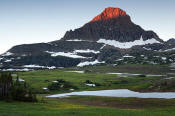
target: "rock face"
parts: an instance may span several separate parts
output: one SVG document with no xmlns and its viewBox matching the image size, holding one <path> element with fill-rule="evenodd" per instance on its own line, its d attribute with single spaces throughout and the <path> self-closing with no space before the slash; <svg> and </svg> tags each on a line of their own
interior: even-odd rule
<svg viewBox="0 0 175 116">
<path fill-rule="evenodd" d="M 63 40 L 76 39 L 84 40 L 97 41 L 101 38 L 111 40 L 115 40 L 121 42 L 128 42 L 136 40 L 139 40 L 141 37 L 142 35 L 143 40 L 145 40 L 153 38 L 157 40 L 157 41 L 161 41 L 157 35 L 157 34 L 152 31 L 146 31 L 144 30 L 139 26 L 135 24 L 131 21 L 130 16 L 126 14 L 126 12 L 118 8 L 114 8 L 111 7 L 107 8 L 106 8 L 101 14 L 97 16 L 92 20 L 88 23 L 86 24 L 82 27 L 73 31 L 72 30 L 67 32 L 63 38 Z"/>
<path fill-rule="evenodd" d="M 157 34 L 152 31 L 146 31 L 139 26 L 132 22 L 130 16 L 126 12 L 121 9 L 117 8 L 110 7 L 105 9 L 102 13 L 97 16 L 80 28 L 66 32 L 65 36 L 60 40 L 47 43 L 29 44 L 15 46 L 4 54 L 0 56 L 0 69 L 11 68 L 22 68 L 34 66 L 35 67 L 43 67 L 47 68 L 60 67 L 68 67 L 73 66 L 94 65 L 98 63 L 105 63 L 114 65 L 131 63 L 136 64 L 169 64 L 175 62 L 175 46 L 175 39 L 170 39 L 169 41 L 165 42 L 159 38 Z"/>
<path fill-rule="evenodd" d="M 167 41 L 166 42 L 167 44 L 171 44 L 175 45 L 175 39 L 173 38 L 172 38 Z"/>
</svg>

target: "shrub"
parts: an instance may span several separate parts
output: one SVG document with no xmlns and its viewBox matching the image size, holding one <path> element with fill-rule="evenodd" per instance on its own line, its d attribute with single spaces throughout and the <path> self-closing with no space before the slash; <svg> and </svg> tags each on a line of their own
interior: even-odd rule
<svg viewBox="0 0 175 116">
<path fill-rule="evenodd" d="M 83 72 L 87 73 L 91 73 L 93 71 L 89 70 L 86 70 Z"/>
<path fill-rule="evenodd" d="M 48 84 L 48 89 L 52 91 L 55 90 L 64 90 L 75 89 L 79 89 L 71 83 L 62 79 L 58 79 L 57 82 L 54 82 L 49 85 Z"/>
<path fill-rule="evenodd" d="M 89 80 L 87 80 L 83 83 L 89 84 L 93 84 L 93 82 Z"/>
<path fill-rule="evenodd" d="M 146 75 L 142 74 L 140 75 L 138 76 L 140 77 L 146 77 Z"/>
<path fill-rule="evenodd" d="M 101 86 L 101 84 L 99 83 L 93 83 L 97 86 Z"/>
</svg>

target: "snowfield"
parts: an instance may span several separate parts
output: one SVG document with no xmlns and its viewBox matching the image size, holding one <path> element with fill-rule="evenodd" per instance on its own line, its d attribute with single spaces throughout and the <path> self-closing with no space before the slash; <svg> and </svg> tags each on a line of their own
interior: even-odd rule
<svg viewBox="0 0 175 116">
<path fill-rule="evenodd" d="M 112 40 L 100 39 L 96 42 L 99 43 L 104 43 L 104 44 L 112 46 L 117 47 L 121 49 L 128 49 L 134 47 L 132 46 L 141 45 L 152 44 L 156 43 L 160 43 L 160 42 L 153 38 L 151 39 L 149 39 L 145 41 L 143 40 L 142 35 L 140 39 L 141 40 L 136 40 L 132 42 L 119 42 L 115 40 Z"/>
</svg>

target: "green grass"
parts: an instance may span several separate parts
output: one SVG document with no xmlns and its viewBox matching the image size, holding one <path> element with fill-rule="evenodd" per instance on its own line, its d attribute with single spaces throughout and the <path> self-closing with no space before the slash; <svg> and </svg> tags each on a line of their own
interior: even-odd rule
<svg viewBox="0 0 175 116">
<path fill-rule="evenodd" d="M 0 116 L 175 116 L 175 99 L 166 100 L 158 99 L 149 99 L 127 98 L 121 98 L 99 97 L 86 97 L 72 96 L 74 97 L 59 99 L 49 99 L 45 98 L 44 102 L 40 102 L 35 103 L 17 102 L 6 102 L 0 101 Z M 161 77 L 149 77 L 129 76 L 125 78 L 126 82 L 122 82 L 122 78 L 121 78 L 116 75 L 110 75 L 104 73 L 113 72 L 123 72 L 145 74 L 165 74 L 171 72 L 168 66 L 163 66 L 141 65 L 123 65 L 121 66 L 112 67 L 110 66 L 97 66 L 81 68 L 68 68 L 52 70 L 40 70 L 28 72 L 19 72 L 19 77 L 23 79 L 35 90 L 39 93 L 42 93 L 42 88 L 47 86 L 54 81 L 58 79 L 63 79 L 70 82 L 79 88 L 79 89 L 75 91 L 93 90 L 114 89 L 121 89 L 126 88 L 132 90 L 137 90 L 139 91 L 146 90 L 155 82 L 161 79 Z M 85 80 L 89 80 L 93 82 L 99 83 L 103 86 L 95 87 L 89 87 L 84 84 Z M 71 71 L 74 70 L 91 70 L 91 73 L 87 73 L 81 74 L 77 73 L 65 72 L 66 71 Z M 56 91 L 48 93 L 50 94 L 67 92 L 71 91 Z M 42 94 L 38 94 L 39 99 L 41 99 L 41 96 L 45 96 Z M 168 88 L 169 90 L 172 88 Z"/>
<path fill-rule="evenodd" d="M 44 87 L 47 87 L 49 84 L 58 79 L 63 79 L 70 82 L 79 88 L 77 91 L 88 90 L 110 89 L 129 88 L 127 89 L 137 90 L 146 88 L 150 86 L 151 84 L 151 83 L 147 81 L 152 80 L 156 80 L 160 78 L 161 77 L 146 77 L 130 76 L 126 78 L 127 83 L 123 83 L 121 82 L 121 78 L 116 75 L 112 75 L 100 73 L 86 73 L 82 74 L 71 72 L 65 72 L 62 70 L 39 70 L 39 71 L 19 73 L 19 77 L 23 79 L 32 86 L 32 88 L 36 89 L 37 92 L 42 91 L 43 86 Z M 89 80 L 93 82 L 99 83 L 103 86 L 95 87 L 89 87 L 84 84 L 85 80 Z M 47 80 L 49 81 L 46 81 Z"/>
<path fill-rule="evenodd" d="M 47 101 L 46 99 L 46 103 L 40 103 L 42 102 L 36 103 L 32 103 L 16 102 L 8 103 L 4 102 L 0 102 L 0 116 L 117 116 L 115 115 L 120 116 L 171 116 L 175 115 L 175 109 L 174 107 L 164 108 L 144 109 L 122 109 L 114 108 L 98 107 L 94 106 L 78 105 L 70 103 L 67 103 L 63 101 L 59 100 L 52 99 L 48 99 Z"/>
<path fill-rule="evenodd" d="M 149 74 L 158 74 L 158 72 L 164 75 L 167 73 L 171 72 L 170 68 L 168 66 L 162 65 L 164 66 L 143 65 L 122 65 L 114 67 L 110 66 L 97 66 L 81 68 L 68 68 L 52 70 L 40 70 L 28 72 L 20 72 L 19 74 L 20 78 L 22 78 L 26 80 L 38 93 L 41 92 L 42 94 L 42 88 L 47 86 L 54 81 L 58 79 L 63 79 L 70 82 L 79 88 L 79 89 L 75 91 L 91 90 L 110 89 L 126 89 L 137 90 L 137 91 L 146 89 L 150 86 L 156 81 L 162 79 L 159 77 L 146 77 L 130 76 L 124 79 L 128 82 L 126 83 L 122 83 L 120 77 L 117 77 L 117 75 L 110 75 L 105 73 L 110 72 L 124 72 L 144 74 L 150 72 Z M 84 84 L 85 80 L 89 80 L 93 82 L 99 83 L 103 86 L 95 87 L 89 87 Z M 69 71 L 71 70 L 89 70 L 93 71 L 90 73 L 86 73 L 82 74 L 71 72 L 66 72 L 64 71 Z M 62 92 L 68 92 L 66 91 L 57 91 L 57 93 Z"/>
</svg>

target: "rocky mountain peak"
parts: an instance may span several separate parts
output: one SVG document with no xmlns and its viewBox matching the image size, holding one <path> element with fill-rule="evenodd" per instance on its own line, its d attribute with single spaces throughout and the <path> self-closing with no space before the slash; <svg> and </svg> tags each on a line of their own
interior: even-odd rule
<svg viewBox="0 0 175 116">
<path fill-rule="evenodd" d="M 146 31 L 138 25 L 134 24 L 131 19 L 129 15 L 126 14 L 126 12 L 119 8 L 107 7 L 102 13 L 97 16 L 91 21 L 87 23 L 83 26 L 73 31 L 71 30 L 66 32 L 65 36 L 60 40 L 74 40 L 76 39 L 86 41 L 97 41 L 102 38 L 106 39 L 107 40 L 114 40 L 120 42 L 132 42 L 136 40 L 140 40 L 141 38 L 142 37 L 144 41 L 148 40 L 153 38 L 157 40 L 157 41 L 161 41 L 157 35 L 157 34 L 152 31 Z"/>
<path fill-rule="evenodd" d="M 105 9 L 102 13 L 97 16 L 92 20 L 90 22 L 102 21 L 110 19 L 114 19 L 122 16 L 127 16 L 126 12 L 119 8 L 109 7 Z"/>
</svg>

